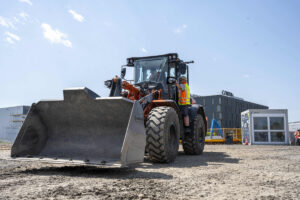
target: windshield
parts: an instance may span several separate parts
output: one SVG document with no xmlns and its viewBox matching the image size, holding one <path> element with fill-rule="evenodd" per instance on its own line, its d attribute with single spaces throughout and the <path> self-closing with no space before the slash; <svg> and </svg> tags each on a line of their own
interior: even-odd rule
<svg viewBox="0 0 300 200">
<path fill-rule="evenodd" d="M 165 81 L 165 80 L 167 76 L 167 57 L 159 57 L 157 58 L 148 58 L 136 60 L 134 61 L 135 73 L 135 84 L 137 84 L 143 82 L 158 82 Z"/>
</svg>

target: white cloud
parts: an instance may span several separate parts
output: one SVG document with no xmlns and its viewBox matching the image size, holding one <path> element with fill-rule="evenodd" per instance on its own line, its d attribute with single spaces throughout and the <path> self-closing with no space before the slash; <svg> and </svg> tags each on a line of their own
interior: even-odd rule
<svg viewBox="0 0 300 200">
<path fill-rule="evenodd" d="M 11 28 L 16 30 L 16 28 L 13 23 L 9 20 L 4 18 L 5 17 L 0 16 L 0 25 L 6 27 L 7 28 Z"/>
<path fill-rule="evenodd" d="M 7 20 L 4 19 L 4 18 L 0 16 L 0 25 L 4 26 L 5 27 L 9 27 Z"/>
<path fill-rule="evenodd" d="M 248 74 L 244 74 L 243 77 L 246 78 L 250 78 L 250 75 Z"/>
<path fill-rule="evenodd" d="M 174 32 L 176 34 L 180 34 L 188 27 L 186 26 L 188 25 L 184 24 L 180 26 L 175 29 Z"/>
<path fill-rule="evenodd" d="M 18 29 L 14 26 L 13 22 L 9 21 L 8 22 L 9 26 L 13 29 L 16 30 Z"/>
<path fill-rule="evenodd" d="M 68 12 L 72 15 L 74 19 L 80 22 L 83 22 L 84 18 L 83 16 L 77 13 L 73 10 L 69 10 Z"/>
<path fill-rule="evenodd" d="M 12 44 L 14 44 L 15 43 L 12 38 L 8 37 L 6 37 L 6 41 Z"/>
<path fill-rule="evenodd" d="M 16 40 L 17 41 L 20 41 L 21 40 L 20 37 L 12 33 L 7 31 L 5 34 L 7 37 L 6 36 L 6 41 L 12 44 L 14 44 Z"/>
<path fill-rule="evenodd" d="M 149 52 L 144 48 L 139 49 L 144 53 L 145 53 Z"/>
<path fill-rule="evenodd" d="M 67 47 L 72 47 L 72 44 L 70 40 L 69 42 L 67 35 L 64 33 L 63 33 L 56 29 L 54 30 L 49 24 L 43 23 L 41 26 L 43 30 L 44 37 L 52 43 L 61 44 L 62 44 Z"/>
<path fill-rule="evenodd" d="M 20 18 L 21 17 L 25 20 L 26 20 L 30 17 L 29 16 L 27 13 L 23 12 L 19 13 Z"/>
<path fill-rule="evenodd" d="M 20 22 L 18 18 L 16 17 L 14 17 L 15 22 L 18 23 Z"/>
<path fill-rule="evenodd" d="M 31 6 L 32 6 L 32 2 L 29 0 L 19 0 L 19 2 L 26 3 Z"/>
<path fill-rule="evenodd" d="M 4 33 L 9 37 L 17 41 L 20 41 L 21 40 L 20 37 L 12 33 L 8 32 Z"/>
</svg>

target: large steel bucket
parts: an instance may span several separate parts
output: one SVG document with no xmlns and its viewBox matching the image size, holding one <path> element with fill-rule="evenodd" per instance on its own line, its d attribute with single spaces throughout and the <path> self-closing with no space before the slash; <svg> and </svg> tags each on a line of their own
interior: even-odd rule
<svg viewBox="0 0 300 200">
<path fill-rule="evenodd" d="M 38 160 L 47 162 L 81 164 L 98 165 L 115 165 L 126 166 L 144 161 L 143 160 L 146 140 L 144 122 L 143 111 L 141 106 L 137 101 L 133 101 L 120 97 L 101 98 L 96 94 L 87 88 L 64 89 L 64 100 L 44 101 L 33 104 L 15 141 L 12 147 L 11 154 L 12 158 L 27 160 Z"/>
</svg>

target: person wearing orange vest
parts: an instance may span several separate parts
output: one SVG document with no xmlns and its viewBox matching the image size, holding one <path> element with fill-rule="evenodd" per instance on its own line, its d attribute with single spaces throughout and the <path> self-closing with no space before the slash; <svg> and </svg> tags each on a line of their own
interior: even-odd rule
<svg viewBox="0 0 300 200">
<path fill-rule="evenodd" d="M 185 132 L 188 133 L 192 130 L 190 128 L 189 117 L 189 113 L 188 115 L 189 108 L 191 104 L 191 100 L 189 87 L 187 83 L 187 79 L 185 76 L 181 76 L 180 79 L 180 85 L 176 80 L 176 85 L 178 89 L 178 104 L 181 111 L 183 115 L 184 119 Z"/>
<path fill-rule="evenodd" d="M 295 132 L 294 137 L 295 135 L 295 141 L 296 145 L 300 145 L 300 129 L 299 129 Z"/>
</svg>

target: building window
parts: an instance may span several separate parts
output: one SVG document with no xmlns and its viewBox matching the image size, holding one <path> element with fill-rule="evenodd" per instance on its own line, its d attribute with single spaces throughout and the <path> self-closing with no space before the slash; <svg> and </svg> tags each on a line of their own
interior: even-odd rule
<svg viewBox="0 0 300 200">
<path fill-rule="evenodd" d="M 270 117 L 270 128 L 271 142 L 283 142 L 285 141 L 284 126 L 284 118 L 282 117 Z"/>
<path fill-rule="evenodd" d="M 255 141 L 258 142 L 268 142 L 268 132 L 263 132 L 255 131 L 254 136 Z"/>
<path fill-rule="evenodd" d="M 284 118 L 282 117 L 270 117 L 270 129 L 273 130 L 283 130 L 284 128 Z"/>
<path fill-rule="evenodd" d="M 255 117 L 253 118 L 254 122 L 254 130 L 267 130 L 268 128 L 267 117 Z"/>
<path fill-rule="evenodd" d="M 222 127 L 221 120 L 218 120 L 218 123 L 220 127 Z"/>
<path fill-rule="evenodd" d="M 284 132 L 272 132 L 270 133 L 271 137 L 271 142 L 284 142 L 285 140 L 285 136 Z"/>
<path fill-rule="evenodd" d="M 221 112 L 221 106 L 219 105 L 217 105 L 217 112 Z"/>
<path fill-rule="evenodd" d="M 205 107 L 205 99 L 203 99 L 203 104 Z"/>
<path fill-rule="evenodd" d="M 285 130 L 284 117 L 253 117 L 254 125 L 254 141 L 257 142 L 285 142 Z"/>
<path fill-rule="evenodd" d="M 219 98 L 219 104 L 221 104 L 222 103 L 221 98 L 220 96 Z"/>
<path fill-rule="evenodd" d="M 214 104 L 214 98 L 212 98 L 212 104 Z"/>
</svg>

